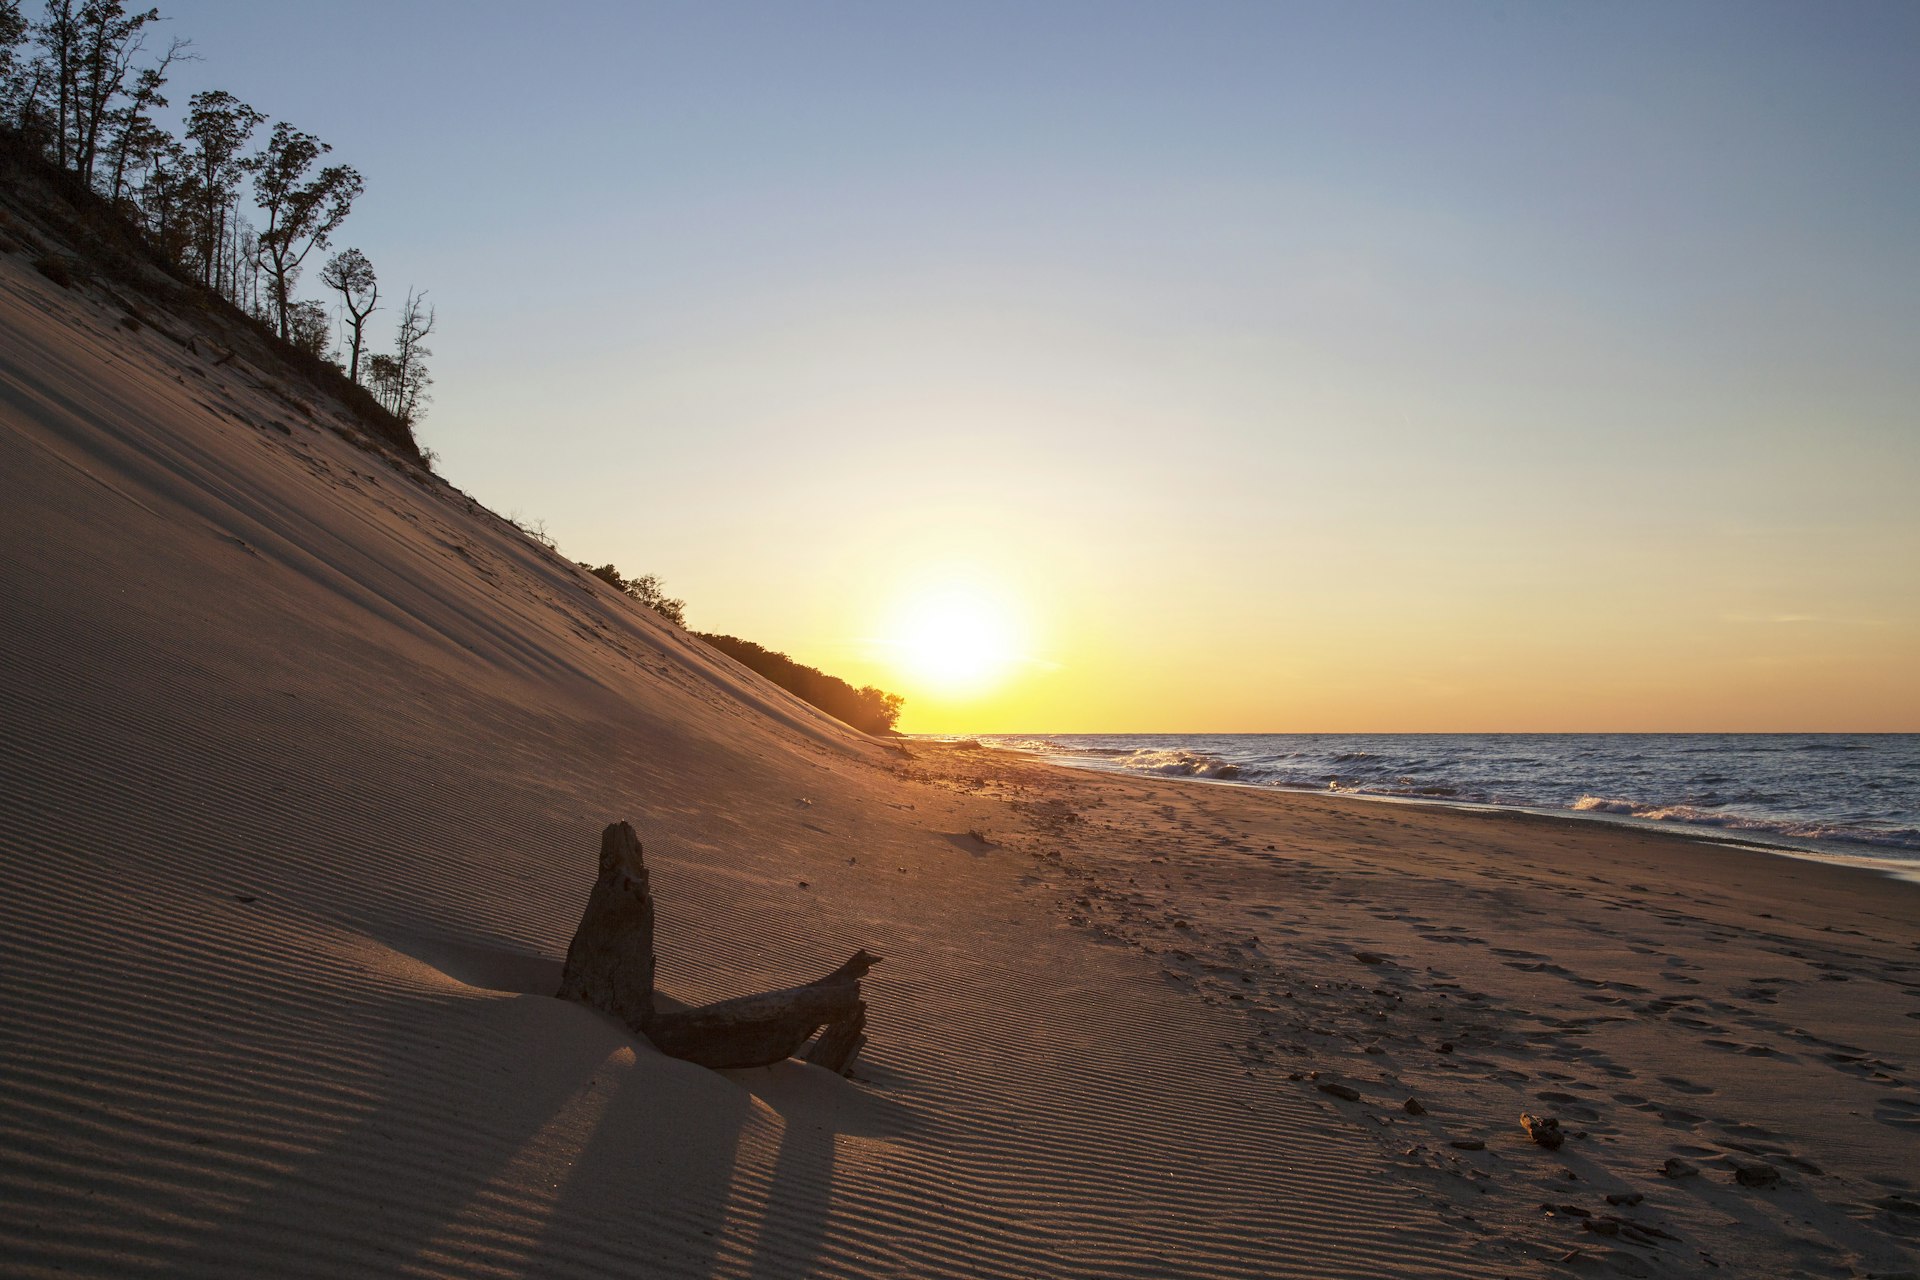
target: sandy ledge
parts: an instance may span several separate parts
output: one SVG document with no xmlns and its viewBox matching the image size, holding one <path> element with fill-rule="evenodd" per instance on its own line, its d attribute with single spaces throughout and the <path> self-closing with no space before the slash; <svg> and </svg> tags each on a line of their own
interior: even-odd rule
<svg viewBox="0 0 1920 1280">
<path fill-rule="evenodd" d="M 1920 1049 L 1920 890 L 1850 872 L 1625 831 L 1073 773 L 983 751 L 886 748 L 845 731 L 570 568 L 440 481 L 387 466 L 341 440 L 337 419 L 242 360 L 220 367 L 149 330 L 127 333 L 104 295 L 59 290 L 10 254 L 0 258 L 0 600 L 0 962 L 0 1257 L 9 1276 L 992 1276 L 1865 1275 L 1920 1270 L 1920 1098 L 1910 1064 Z M 635 821 L 656 874 L 663 987 L 684 1000 L 736 994 L 820 971 L 860 944 L 888 957 L 869 980 L 873 1043 L 850 1082 L 799 1065 L 722 1075 L 669 1060 L 551 992 L 591 871 L 598 827 L 616 816 Z M 1519 1131 L 1523 1109 L 1586 1133 L 1547 1153 Z M 1731 1159 L 1771 1164 L 1777 1187 L 1739 1186 Z M 1700 1173 L 1672 1181 L 1655 1170 L 1677 1155 Z"/>
</svg>

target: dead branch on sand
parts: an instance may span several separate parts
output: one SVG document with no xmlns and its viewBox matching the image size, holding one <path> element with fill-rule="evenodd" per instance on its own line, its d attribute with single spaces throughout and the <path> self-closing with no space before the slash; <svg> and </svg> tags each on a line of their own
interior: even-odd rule
<svg viewBox="0 0 1920 1280">
<path fill-rule="evenodd" d="M 569 949 L 558 996 L 588 1005 L 619 1020 L 668 1055 L 716 1069 L 769 1065 L 793 1055 L 817 1032 L 826 1029 L 807 1055 L 807 1061 L 844 1075 L 865 1042 L 865 1008 L 859 981 L 880 958 L 862 949 L 832 973 L 810 983 L 674 1012 L 658 1012 L 654 1003 L 653 905 L 641 845 L 631 825 L 618 821 L 603 830 L 597 878 Z"/>
</svg>

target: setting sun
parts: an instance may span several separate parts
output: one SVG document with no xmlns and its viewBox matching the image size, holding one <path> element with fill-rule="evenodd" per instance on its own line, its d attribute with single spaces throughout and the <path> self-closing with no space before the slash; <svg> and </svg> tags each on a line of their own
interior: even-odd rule
<svg viewBox="0 0 1920 1280">
<path fill-rule="evenodd" d="M 883 638 L 895 667 L 903 677 L 933 693 L 948 696 L 984 691 L 1002 680 L 1018 660 L 1018 639 L 1011 606 L 992 592 L 971 584 L 945 583 L 918 591 L 900 604 Z"/>
</svg>

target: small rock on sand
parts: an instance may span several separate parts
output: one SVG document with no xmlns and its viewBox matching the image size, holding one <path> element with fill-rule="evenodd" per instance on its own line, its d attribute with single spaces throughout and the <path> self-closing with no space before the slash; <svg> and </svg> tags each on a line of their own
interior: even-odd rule
<svg viewBox="0 0 1920 1280">
<path fill-rule="evenodd" d="M 1356 1101 L 1360 1100 L 1360 1094 L 1352 1088 L 1346 1085 L 1333 1082 L 1323 1082 L 1316 1085 L 1320 1091 L 1347 1101 Z"/>
<path fill-rule="evenodd" d="M 1630 1207 L 1641 1203 L 1645 1198 L 1644 1193 L 1636 1192 L 1629 1192 L 1625 1193 L 1608 1193 L 1605 1198 L 1610 1205 L 1622 1205 Z"/>
<path fill-rule="evenodd" d="M 1551 1117 L 1538 1117 L 1524 1112 L 1520 1118 L 1520 1124 L 1534 1143 L 1550 1150 L 1558 1150 L 1565 1142 L 1565 1134 L 1561 1131 L 1558 1119 Z"/>
<path fill-rule="evenodd" d="M 1453 1148 L 1465 1151 L 1479 1151 L 1484 1150 L 1486 1145 L 1484 1141 L 1479 1139 L 1461 1139 L 1452 1141 L 1448 1144 Z"/>
<path fill-rule="evenodd" d="M 1408 1097 L 1403 1104 L 1403 1109 L 1407 1114 L 1417 1116 L 1427 1114 L 1427 1110 L 1417 1097 Z"/>
<path fill-rule="evenodd" d="M 1365 965 L 1380 965 L 1386 963 L 1386 957 L 1378 953 L 1369 951 L 1357 951 L 1353 953 L 1355 961 Z"/>
<path fill-rule="evenodd" d="M 1735 1181 L 1740 1185 L 1752 1188 L 1765 1188 L 1775 1186 L 1780 1182 L 1780 1174 L 1774 1166 L 1763 1161 L 1746 1162 L 1734 1161 L 1733 1165 Z"/>
<path fill-rule="evenodd" d="M 1677 1157 L 1671 1157 L 1663 1162 L 1660 1171 L 1667 1178 L 1677 1180 L 1697 1175 L 1699 1171 L 1697 1167 L 1687 1160 Z"/>
</svg>

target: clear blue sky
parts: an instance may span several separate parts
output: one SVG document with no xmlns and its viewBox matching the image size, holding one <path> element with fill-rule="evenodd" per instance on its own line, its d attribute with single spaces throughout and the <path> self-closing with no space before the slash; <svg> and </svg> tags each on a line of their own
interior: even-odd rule
<svg viewBox="0 0 1920 1280">
<path fill-rule="evenodd" d="M 368 250 L 388 287 L 426 286 L 439 309 L 436 401 L 422 433 L 450 478 L 497 508 L 544 518 L 570 555 L 663 574 L 700 626 L 740 633 L 858 678 L 913 685 L 887 641 L 894 603 L 929 582 L 964 581 L 1005 620 L 1020 662 L 994 694 L 909 687 L 909 727 L 1183 729 L 1920 727 L 1920 72 L 1920 4 L 788 4 L 174 3 L 161 6 L 204 57 L 175 88 L 214 83 L 328 140 L 369 182 L 343 240 Z"/>
</svg>

